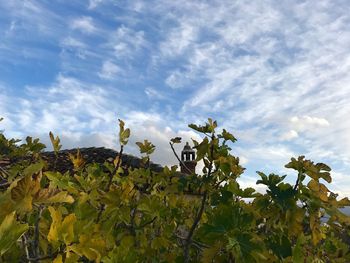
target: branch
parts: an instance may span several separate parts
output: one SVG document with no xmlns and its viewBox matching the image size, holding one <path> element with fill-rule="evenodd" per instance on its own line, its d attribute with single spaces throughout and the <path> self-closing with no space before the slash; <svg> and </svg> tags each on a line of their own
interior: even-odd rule
<svg viewBox="0 0 350 263">
<path fill-rule="evenodd" d="M 35 223 L 34 233 L 33 248 L 34 256 L 37 257 L 38 257 L 39 253 L 39 225 L 43 209 L 43 208 L 41 205 L 39 208 L 38 215 L 37 219 Z"/>
<path fill-rule="evenodd" d="M 204 194 L 203 195 L 200 208 L 191 227 L 186 239 L 186 241 L 184 249 L 184 255 L 185 263 L 189 263 L 189 252 L 190 246 L 192 242 L 192 237 L 196 228 L 198 225 L 201 219 L 205 206 L 207 199 L 208 194 L 208 190 L 205 190 Z M 211 176 L 213 167 L 213 157 L 214 147 L 213 142 L 215 138 L 213 133 L 212 132 L 211 141 L 211 146 L 210 151 L 211 157 L 212 157 L 209 165 L 208 174 L 208 179 Z"/>
<path fill-rule="evenodd" d="M 134 236 L 136 235 L 135 228 L 135 218 L 137 210 L 137 205 L 136 207 L 131 209 L 130 214 L 130 226 L 129 230 L 130 234 Z"/>
<path fill-rule="evenodd" d="M 209 248 L 211 247 L 198 241 L 192 240 L 192 245 L 196 246 L 198 249 L 202 250 L 204 248 Z M 186 239 L 186 237 L 183 237 L 179 235 L 175 234 L 173 235 L 177 238 L 185 241 Z"/>
<path fill-rule="evenodd" d="M 30 256 L 29 249 L 29 245 L 26 237 L 24 233 L 21 238 L 23 248 L 24 248 L 26 256 L 26 257 L 29 261 Z"/>
<path fill-rule="evenodd" d="M 169 143 L 174 154 L 177 159 L 190 174 L 192 174 L 192 172 L 179 157 L 176 152 L 174 148 L 172 143 L 170 141 Z"/>
<path fill-rule="evenodd" d="M 56 253 L 49 255 L 42 256 L 32 257 L 28 257 L 27 259 L 30 263 L 31 261 L 35 262 L 42 261 L 40 260 L 52 259 L 56 257 L 57 257 L 58 253 L 57 251 Z"/>
<path fill-rule="evenodd" d="M 10 176 L 8 172 L 3 168 L 0 166 L 0 169 L 3 174 L 8 177 Z M 4 179 L 2 176 L 1 177 Z"/>
<path fill-rule="evenodd" d="M 109 175 L 109 181 L 107 186 L 106 189 L 107 193 L 110 189 L 110 187 L 112 183 L 113 178 L 118 169 L 119 169 L 121 162 L 123 151 L 124 146 L 122 144 L 120 150 L 120 151 L 118 155 L 119 157 L 118 161 L 115 167 L 111 173 Z"/>
<path fill-rule="evenodd" d="M 99 223 L 100 219 L 101 221 L 102 214 L 105 209 L 105 204 L 101 204 L 99 210 L 99 212 L 96 219 L 96 223 Z"/>
<path fill-rule="evenodd" d="M 119 169 L 121 162 L 123 151 L 123 146 L 122 144 L 118 155 L 119 158 L 117 163 L 115 167 L 111 173 L 109 175 L 109 181 L 105 191 L 108 192 L 109 192 L 111 186 L 113 181 L 113 178 L 118 169 Z M 105 209 L 105 204 L 101 204 L 99 210 L 98 217 L 97 215 L 96 223 L 98 223 L 100 221 L 102 214 Z"/>
<path fill-rule="evenodd" d="M 140 225 L 139 228 L 142 228 L 148 225 L 153 223 L 157 218 L 157 216 L 156 216 L 151 220 L 150 221 L 143 223 L 145 224 Z"/>
<path fill-rule="evenodd" d="M 1 184 L 0 185 L 0 189 L 7 188 L 10 184 L 10 182 L 5 182 Z"/>
<path fill-rule="evenodd" d="M 301 175 L 302 175 L 300 171 L 298 174 L 298 175 L 295 185 L 293 189 L 295 191 L 296 191 L 298 186 L 299 186 Z"/>
</svg>

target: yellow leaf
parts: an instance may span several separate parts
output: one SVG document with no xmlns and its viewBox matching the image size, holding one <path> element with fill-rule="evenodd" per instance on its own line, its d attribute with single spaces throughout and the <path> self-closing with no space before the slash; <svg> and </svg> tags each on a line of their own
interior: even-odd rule
<svg viewBox="0 0 350 263">
<path fill-rule="evenodd" d="M 213 261 L 218 253 L 220 252 L 221 248 L 221 242 L 216 242 L 214 245 L 208 248 L 204 249 L 202 254 L 201 263 L 209 263 L 213 262 Z"/>
<path fill-rule="evenodd" d="M 16 217 L 15 212 L 10 213 L 12 214 L 7 215 L 1 223 L 0 226 L 0 255 L 2 255 L 14 245 L 23 233 L 25 233 L 28 229 L 29 228 L 27 224 L 21 224 L 16 221 Z"/>
<path fill-rule="evenodd" d="M 74 239 L 74 224 L 76 220 L 76 218 L 75 214 L 69 214 L 69 215 L 65 217 L 61 225 L 60 231 L 62 238 L 65 243 L 66 244 L 70 244 Z"/>
<path fill-rule="evenodd" d="M 80 148 L 79 150 L 78 148 L 77 153 L 75 157 L 74 155 L 69 153 L 69 157 L 73 164 L 74 168 L 75 169 L 77 170 L 81 168 L 85 165 L 85 161 L 82 157 L 81 153 L 80 152 Z"/>
<path fill-rule="evenodd" d="M 53 261 L 53 263 L 63 263 L 62 259 L 62 255 L 59 254 Z"/>
<path fill-rule="evenodd" d="M 328 201 L 328 194 L 329 190 L 328 189 L 325 185 L 320 183 L 317 181 L 312 179 L 308 184 L 309 189 L 318 197 L 323 201 L 326 202 Z"/>
<path fill-rule="evenodd" d="M 59 210 L 55 210 L 52 206 L 48 207 L 48 208 L 51 215 L 52 221 L 49 232 L 48 237 L 47 237 L 49 242 L 56 244 L 58 242 L 59 238 L 59 230 L 60 224 L 62 220 L 62 216 Z"/>
<path fill-rule="evenodd" d="M 311 213 L 310 216 L 310 226 L 312 234 L 312 241 L 314 245 L 316 245 L 322 240 L 325 238 L 325 234 L 323 233 L 321 229 L 319 217 L 318 212 L 316 213 Z"/>
<path fill-rule="evenodd" d="M 79 239 L 79 243 L 69 246 L 69 250 L 72 251 L 81 256 L 85 256 L 86 257 L 90 260 L 94 260 L 96 262 L 100 262 L 101 258 L 101 255 L 105 254 L 104 253 L 106 248 L 106 244 L 103 238 L 96 232 L 97 233 L 92 233 L 89 235 L 83 235 L 85 234 L 80 235 Z"/>
<path fill-rule="evenodd" d="M 73 203 L 74 201 L 73 197 L 66 192 L 65 191 L 61 191 L 61 193 L 58 189 L 46 188 L 48 189 L 44 189 L 38 192 L 34 198 L 34 202 L 37 203 L 43 204 L 48 203 Z"/>
<path fill-rule="evenodd" d="M 33 195 L 35 195 L 40 189 L 40 178 L 33 179 L 32 176 L 28 175 L 21 179 L 14 184 L 16 184 L 11 190 L 11 198 L 16 204 L 18 210 L 22 212 L 30 212 L 32 209 L 32 205 Z"/>
<path fill-rule="evenodd" d="M 74 239 L 74 223 L 76 222 L 76 218 L 75 214 L 70 214 L 65 217 L 62 222 L 62 214 L 59 210 L 55 210 L 51 205 L 48 209 L 49 209 L 51 215 L 52 221 L 49 232 L 48 237 L 48 241 L 54 244 L 56 244 L 60 241 L 64 242 L 66 244 L 70 244 Z"/>
<path fill-rule="evenodd" d="M 288 230 L 289 234 L 292 235 L 297 236 L 301 233 L 303 232 L 303 225 L 302 225 L 305 212 L 302 208 L 297 207 L 296 209 L 292 210 L 288 210 L 286 214 L 286 220 L 289 225 Z"/>
<path fill-rule="evenodd" d="M 78 262 L 78 261 L 80 257 L 80 256 L 69 250 L 68 251 L 69 246 L 67 246 L 67 250 L 68 250 L 66 254 L 66 256 L 65 263 L 74 263 Z"/>
</svg>

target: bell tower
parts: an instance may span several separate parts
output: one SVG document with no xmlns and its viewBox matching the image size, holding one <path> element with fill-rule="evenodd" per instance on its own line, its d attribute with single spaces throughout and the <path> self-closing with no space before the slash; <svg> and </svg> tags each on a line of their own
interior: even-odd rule
<svg viewBox="0 0 350 263">
<path fill-rule="evenodd" d="M 191 147 L 187 141 L 186 144 L 183 149 L 181 153 L 181 161 L 180 165 L 181 169 L 181 173 L 186 174 L 195 174 L 195 169 L 197 162 L 195 161 L 196 157 L 195 156 L 195 152 Z"/>
</svg>

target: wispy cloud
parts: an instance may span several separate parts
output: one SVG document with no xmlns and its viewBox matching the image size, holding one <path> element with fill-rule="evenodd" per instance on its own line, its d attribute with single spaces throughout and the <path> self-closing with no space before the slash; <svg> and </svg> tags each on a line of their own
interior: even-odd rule
<svg viewBox="0 0 350 263">
<path fill-rule="evenodd" d="M 86 33 L 91 33 L 95 31 L 96 29 L 94 25 L 93 20 L 91 17 L 87 17 L 85 16 L 83 17 L 77 18 L 72 21 L 71 24 L 72 29 L 80 30 L 81 32 Z"/>
<path fill-rule="evenodd" d="M 103 0 L 89 0 L 88 10 L 89 9 L 93 9 L 97 7 L 97 6 L 103 2 Z"/>
<path fill-rule="evenodd" d="M 121 74 L 123 71 L 120 67 L 110 61 L 105 61 L 102 66 L 101 71 L 100 70 L 99 76 L 104 79 L 109 79 L 109 80 L 117 78 L 119 74 Z"/>
<path fill-rule="evenodd" d="M 349 53 L 350 39 L 350 7 L 346 1 L 315 0 L 278 2 L 270 0 L 262 2 L 232 1 L 125 1 L 90 0 L 85 3 L 54 1 L 50 3 L 14 0 L 0 2 L 3 17 L 0 26 L 4 39 L 0 44 L 0 82 L 4 83 L 0 98 L 0 110 L 6 118 L 5 129 L 15 134 L 54 129 L 58 132 L 65 132 L 65 138 L 81 145 L 88 135 L 101 142 L 99 133 L 106 132 L 109 138 L 115 129 L 112 124 L 117 114 L 135 128 L 135 140 L 146 134 L 159 145 L 159 151 L 169 151 L 166 138 L 183 132 L 185 139 L 196 135 L 188 133 L 186 123 L 203 121 L 209 116 L 219 120 L 220 124 L 234 132 L 239 140 L 233 151 L 244 159 L 251 182 L 256 169 L 284 171 L 283 166 L 292 155 L 304 154 L 309 158 L 328 163 L 334 167 L 337 187 L 346 193 L 346 172 L 350 167 L 349 117 L 350 113 L 350 57 Z M 160 155 L 156 157 L 164 164 L 174 160 L 166 160 Z"/>
</svg>

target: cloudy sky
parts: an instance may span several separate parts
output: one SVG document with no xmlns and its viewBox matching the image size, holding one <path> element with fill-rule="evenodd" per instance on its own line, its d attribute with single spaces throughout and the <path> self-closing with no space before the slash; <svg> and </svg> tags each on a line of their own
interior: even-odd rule
<svg viewBox="0 0 350 263">
<path fill-rule="evenodd" d="M 21 138 L 27 135 L 39 137 L 47 144 L 49 130 L 60 136 L 65 148 L 89 146 L 104 146 L 116 148 L 117 119 L 122 118 L 133 131 L 128 153 L 137 153 L 134 141 L 150 139 L 158 148 L 153 160 L 162 164 L 173 164 L 177 162 L 170 152 L 168 140 L 176 135 L 188 140 L 199 137 L 187 128 L 188 123 L 202 123 L 209 117 L 216 119 L 220 126 L 232 131 L 239 140 L 233 147 L 233 153 L 239 156 L 247 170 L 241 181 L 243 185 L 255 184 L 255 171 L 287 173 L 283 166 L 292 156 L 305 155 L 316 162 L 325 162 L 333 168 L 334 183 L 330 188 L 345 195 L 350 195 L 350 8 L 348 0 L 287 0 L 283 1 L 181 0 L 174 1 L 164 0 L 93 0 L 87 1 L 39 0 L 0 0 L 0 116 L 6 118 L 0 124 L 6 135 Z M 292 183 L 295 179 L 292 173 L 289 178 Z"/>
</svg>

